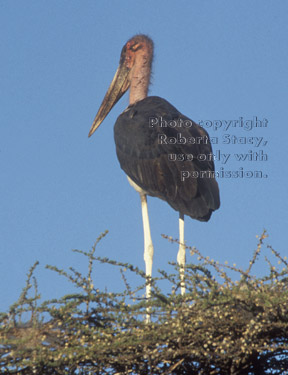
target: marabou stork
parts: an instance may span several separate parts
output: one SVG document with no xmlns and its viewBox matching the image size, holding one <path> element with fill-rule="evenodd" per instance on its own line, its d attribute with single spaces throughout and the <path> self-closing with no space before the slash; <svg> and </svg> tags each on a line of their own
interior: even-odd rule
<svg viewBox="0 0 288 375">
<path fill-rule="evenodd" d="M 147 195 L 165 200 L 172 208 L 179 212 L 179 249 L 177 257 L 177 261 L 180 267 L 181 293 L 185 293 L 184 273 L 185 259 L 184 228 L 184 214 L 201 221 L 208 221 L 213 211 L 219 208 L 220 204 L 218 185 L 214 177 L 214 166 L 212 150 L 208 134 L 204 129 L 182 114 L 165 99 L 155 96 L 147 96 L 150 79 L 153 56 L 153 41 L 145 35 L 136 35 L 129 40 L 122 49 L 119 66 L 95 118 L 89 133 L 89 138 L 103 121 L 113 107 L 126 91 L 130 88 L 129 105 L 117 119 L 114 128 L 114 136 L 117 156 L 121 167 L 125 172 L 131 185 L 140 193 L 144 233 L 144 259 L 148 278 L 152 276 L 153 246 L 150 231 L 147 203 Z M 146 288 L 146 298 L 151 296 L 151 286 L 148 281 Z"/>
</svg>

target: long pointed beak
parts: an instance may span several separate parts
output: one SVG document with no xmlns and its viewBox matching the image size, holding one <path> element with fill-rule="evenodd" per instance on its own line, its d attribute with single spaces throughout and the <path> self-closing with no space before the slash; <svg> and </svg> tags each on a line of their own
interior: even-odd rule
<svg viewBox="0 0 288 375">
<path fill-rule="evenodd" d="M 130 84 L 129 78 L 129 74 L 130 70 L 125 64 L 120 64 L 109 87 L 101 105 L 91 127 L 88 137 L 90 137 L 100 125 L 113 107 L 119 100 L 128 89 Z"/>
</svg>

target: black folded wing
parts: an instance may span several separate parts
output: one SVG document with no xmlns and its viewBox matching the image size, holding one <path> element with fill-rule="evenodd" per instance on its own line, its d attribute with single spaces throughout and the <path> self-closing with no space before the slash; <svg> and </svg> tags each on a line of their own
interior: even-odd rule
<svg viewBox="0 0 288 375">
<path fill-rule="evenodd" d="M 117 154 L 121 167 L 129 177 L 149 195 L 165 200 L 174 209 L 197 220 L 208 221 L 213 211 L 219 208 L 220 202 L 218 185 L 214 177 L 214 166 L 212 149 L 208 134 L 204 129 L 182 114 L 167 101 L 159 97 L 152 96 L 144 99 L 128 107 L 118 118 L 114 127 L 114 136 Z"/>
</svg>

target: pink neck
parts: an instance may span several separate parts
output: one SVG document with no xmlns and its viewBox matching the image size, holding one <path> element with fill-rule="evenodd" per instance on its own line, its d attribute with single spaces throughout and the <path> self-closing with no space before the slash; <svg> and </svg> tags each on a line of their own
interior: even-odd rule
<svg viewBox="0 0 288 375">
<path fill-rule="evenodd" d="M 136 62 L 133 68 L 131 82 L 130 87 L 129 104 L 134 104 L 134 103 L 143 99 L 147 97 L 149 82 L 150 84 L 151 64 L 151 57 L 147 52 L 138 56 L 137 57 Z"/>
</svg>

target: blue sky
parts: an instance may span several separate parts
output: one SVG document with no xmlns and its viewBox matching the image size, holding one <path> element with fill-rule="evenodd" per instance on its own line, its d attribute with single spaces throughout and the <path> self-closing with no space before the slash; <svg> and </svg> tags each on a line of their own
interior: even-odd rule
<svg viewBox="0 0 288 375">
<path fill-rule="evenodd" d="M 0 269 L 2 285 L 0 303 L 0 311 L 6 310 L 19 296 L 29 268 L 37 259 L 41 264 L 35 273 L 44 299 L 71 292 L 71 286 L 57 275 L 45 269 L 46 263 L 65 268 L 73 266 L 86 273 L 87 261 L 70 249 L 89 250 L 100 233 L 108 228 L 109 234 L 98 246 L 97 255 L 132 263 L 144 269 L 142 225 L 139 196 L 129 185 L 116 157 L 113 135 L 113 126 L 117 117 L 128 105 L 128 94 L 121 99 L 91 139 L 87 137 L 91 124 L 118 65 L 121 48 L 130 37 L 137 33 L 148 34 L 155 42 L 155 54 L 150 95 L 158 95 L 168 100 L 181 112 L 195 121 L 216 124 L 219 130 L 207 129 L 211 137 L 217 137 L 219 143 L 213 145 L 213 150 L 231 155 L 226 164 L 216 161 L 216 169 L 255 171 L 261 170 L 268 178 L 222 178 L 218 180 L 221 193 L 221 206 L 208 223 L 201 223 L 186 217 L 185 233 L 187 244 L 198 248 L 204 255 L 245 268 L 257 242 L 256 236 L 266 228 L 269 234 L 267 242 L 283 254 L 287 254 L 286 236 L 287 188 L 287 103 L 288 29 L 286 16 L 288 8 L 287 1 L 182 1 L 73 1 L 1 1 L 0 6 L 0 177 Z M 178 238 L 178 214 L 164 202 L 151 197 L 148 202 L 155 251 L 153 271 L 156 277 L 158 268 L 169 270 L 168 261 L 176 261 L 177 247 L 160 238 L 162 233 Z M 117 269 L 98 264 L 94 272 L 95 285 L 112 290 L 123 288 L 121 278 Z M 246 130 L 238 126 L 224 130 L 224 120 L 252 120 L 256 115 L 259 120 L 267 119 L 267 127 Z M 268 161 L 237 161 L 234 154 L 250 154 L 261 151 Z M 237 137 L 237 141 L 255 142 L 262 137 L 262 144 L 223 144 L 223 136 Z"/>
</svg>

